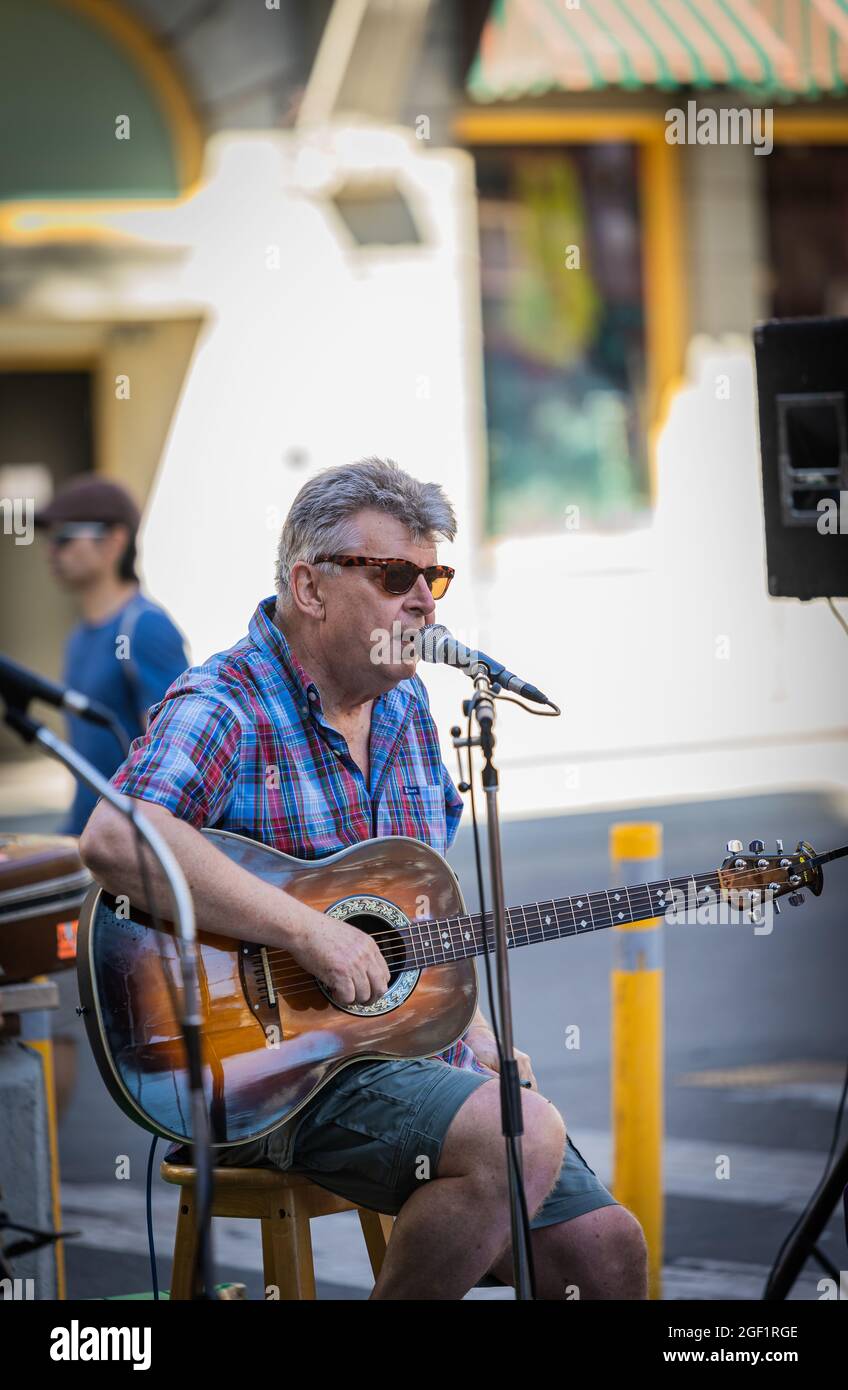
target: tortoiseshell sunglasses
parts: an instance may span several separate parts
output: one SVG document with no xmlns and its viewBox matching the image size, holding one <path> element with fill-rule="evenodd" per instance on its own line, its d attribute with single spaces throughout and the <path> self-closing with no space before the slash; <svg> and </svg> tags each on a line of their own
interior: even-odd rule
<svg viewBox="0 0 848 1390">
<path fill-rule="evenodd" d="M 382 572 L 382 586 L 388 594 L 399 595 L 409 592 L 419 576 L 423 574 L 434 600 L 444 596 L 456 571 L 449 566 L 435 565 L 422 568 L 405 559 L 393 558 L 379 558 L 338 554 L 324 554 L 316 557 L 314 562 L 328 562 L 347 567 L 379 567 Z"/>
</svg>

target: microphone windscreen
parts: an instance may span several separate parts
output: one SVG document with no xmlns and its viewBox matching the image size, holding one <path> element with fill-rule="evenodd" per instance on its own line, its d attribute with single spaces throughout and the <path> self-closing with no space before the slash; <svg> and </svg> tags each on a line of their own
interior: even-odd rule
<svg viewBox="0 0 848 1390">
<path fill-rule="evenodd" d="M 441 650 L 445 639 L 450 637 L 448 630 L 441 624 L 430 624 L 423 627 L 416 635 L 416 646 L 419 659 L 430 662 L 438 662 L 442 659 Z"/>
</svg>

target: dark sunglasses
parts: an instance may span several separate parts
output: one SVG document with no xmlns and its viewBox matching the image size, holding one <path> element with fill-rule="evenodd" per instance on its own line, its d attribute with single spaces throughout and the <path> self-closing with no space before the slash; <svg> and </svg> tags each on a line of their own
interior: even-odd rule
<svg viewBox="0 0 848 1390">
<path fill-rule="evenodd" d="M 81 522 L 79 523 L 68 523 L 48 533 L 48 543 L 61 547 L 78 538 L 102 538 L 110 528 L 107 523 L 99 522 L 87 523 Z"/>
<path fill-rule="evenodd" d="M 382 572 L 381 578 L 384 590 L 389 594 L 400 595 L 409 592 L 419 577 L 422 573 L 432 595 L 436 600 L 444 596 L 456 571 L 452 567 L 435 565 L 422 568 L 407 560 L 394 558 L 386 559 L 338 554 L 332 555 L 324 554 L 316 557 L 314 563 L 328 562 L 347 567 L 379 567 Z"/>
</svg>

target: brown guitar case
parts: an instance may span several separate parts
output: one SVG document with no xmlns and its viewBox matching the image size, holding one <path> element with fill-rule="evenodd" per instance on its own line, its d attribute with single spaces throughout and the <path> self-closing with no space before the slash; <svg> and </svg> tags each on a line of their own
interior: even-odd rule
<svg viewBox="0 0 848 1390">
<path fill-rule="evenodd" d="M 91 876 L 80 860 L 77 839 L 72 836 L 0 833 L 0 982 L 8 984 L 26 981 L 37 975 L 73 968 L 76 963 L 76 934 L 79 909 L 92 882 Z"/>
</svg>

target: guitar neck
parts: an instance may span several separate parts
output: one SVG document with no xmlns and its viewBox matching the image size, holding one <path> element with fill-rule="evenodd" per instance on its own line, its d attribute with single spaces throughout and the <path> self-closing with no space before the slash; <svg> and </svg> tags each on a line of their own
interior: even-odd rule
<svg viewBox="0 0 848 1390">
<path fill-rule="evenodd" d="M 696 900 L 704 888 L 716 893 L 720 891 L 719 875 L 712 872 L 580 894 L 557 900 L 544 900 L 506 909 L 507 944 L 510 949 L 578 935 L 611 927 L 663 916 L 672 901 L 670 894 L 683 894 L 687 900 Z M 478 956 L 495 947 L 493 913 L 487 912 L 484 919 L 480 913 L 443 919 L 412 919 L 406 929 L 408 953 L 420 967 Z"/>
</svg>

